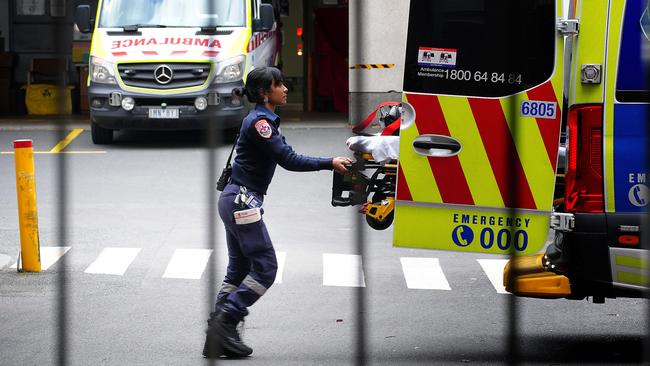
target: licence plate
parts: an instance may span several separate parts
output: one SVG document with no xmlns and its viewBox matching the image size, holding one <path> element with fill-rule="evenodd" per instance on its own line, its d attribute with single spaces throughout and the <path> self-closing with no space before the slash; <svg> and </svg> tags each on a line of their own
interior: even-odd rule
<svg viewBox="0 0 650 366">
<path fill-rule="evenodd" d="M 151 108 L 148 110 L 148 114 L 149 118 L 156 119 L 178 119 L 179 117 L 179 110 L 177 109 L 171 108 L 167 109 L 157 108 Z"/>
</svg>

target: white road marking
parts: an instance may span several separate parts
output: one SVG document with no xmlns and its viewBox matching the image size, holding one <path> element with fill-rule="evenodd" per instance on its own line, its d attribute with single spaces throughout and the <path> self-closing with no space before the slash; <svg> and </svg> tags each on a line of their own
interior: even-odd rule
<svg viewBox="0 0 650 366">
<path fill-rule="evenodd" d="M 334 254 L 323 253 L 323 286 L 330 286 L 359 287 L 365 287 L 365 281 L 363 272 L 361 255 Z"/>
<path fill-rule="evenodd" d="M 176 249 L 162 277 L 165 278 L 188 279 L 199 279 L 201 278 L 213 250 L 207 249 Z"/>
<path fill-rule="evenodd" d="M 140 252 L 141 248 L 109 248 L 104 249 L 93 263 L 84 271 L 85 273 L 117 275 L 123 275 L 136 256 Z"/>
<path fill-rule="evenodd" d="M 278 268 L 276 276 L 274 283 L 278 284 L 282 283 L 283 279 L 283 273 L 286 261 L 286 252 L 276 252 L 277 262 L 278 264 Z"/>
<path fill-rule="evenodd" d="M 503 270 L 505 266 L 509 259 L 477 259 L 479 263 L 488 277 L 493 286 L 499 294 L 510 294 L 505 290 L 505 286 L 503 284 Z"/>
<path fill-rule="evenodd" d="M 54 264 L 64 255 L 69 251 L 71 247 L 40 247 L 41 266 L 41 270 L 44 271 L 51 267 Z M 17 262 L 9 268 L 15 269 L 17 268 Z"/>
<path fill-rule="evenodd" d="M 408 288 L 415 289 L 451 290 L 450 286 L 444 274 L 439 262 L 439 258 L 400 257 L 404 275 Z"/>
</svg>

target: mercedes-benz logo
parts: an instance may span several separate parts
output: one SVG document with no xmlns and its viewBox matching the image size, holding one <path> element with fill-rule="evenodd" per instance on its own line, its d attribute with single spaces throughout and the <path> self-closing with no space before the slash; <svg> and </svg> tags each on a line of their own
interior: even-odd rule
<svg viewBox="0 0 650 366">
<path fill-rule="evenodd" d="M 154 73 L 154 77 L 156 81 L 160 84 L 167 84 L 172 81 L 173 74 L 173 70 L 167 65 L 161 65 L 155 69 Z"/>
</svg>

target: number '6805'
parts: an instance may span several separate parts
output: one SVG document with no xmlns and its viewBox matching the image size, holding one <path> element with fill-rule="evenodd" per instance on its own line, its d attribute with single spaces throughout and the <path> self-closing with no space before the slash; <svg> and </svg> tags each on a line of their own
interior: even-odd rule
<svg viewBox="0 0 650 366">
<path fill-rule="evenodd" d="M 556 116 L 556 108 L 557 104 L 555 102 L 535 101 L 525 100 L 527 101 L 522 101 L 520 110 L 521 116 L 526 117 L 541 118 L 554 119 Z"/>
</svg>

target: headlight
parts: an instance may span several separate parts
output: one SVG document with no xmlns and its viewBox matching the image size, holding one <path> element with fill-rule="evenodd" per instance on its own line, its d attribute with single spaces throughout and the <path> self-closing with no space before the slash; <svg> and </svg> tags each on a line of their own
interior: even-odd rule
<svg viewBox="0 0 650 366">
<path fill-rule="evenodd" d="M 109 84 L 117 84 L 116 79 L 114 71 L 114 64 L 97 57 L 91 57 L 90 68 L 91 81 L 93 82 Z"/>
<path fill-rule="evenodd" d="M 223 83 L 237 81 L 242 79 L 246 61 L 245 56 L 241 55 L 217 63 L 216 68 L 217 72 L 216 73 L 215 83 Z"/>
</svg>

